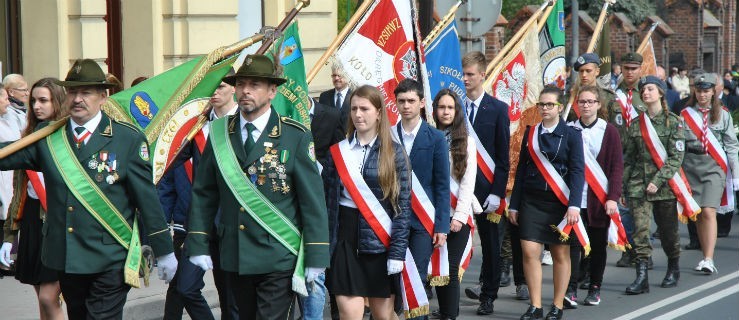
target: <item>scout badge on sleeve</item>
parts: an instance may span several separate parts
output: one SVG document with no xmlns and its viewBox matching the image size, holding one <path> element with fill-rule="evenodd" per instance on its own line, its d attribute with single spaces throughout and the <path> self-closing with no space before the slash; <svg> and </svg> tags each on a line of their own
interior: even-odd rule
<svg viewBox="0 0 739 320">
<path fill-rule="evenodd" d="M 308 149 L 308 155 L 310 159 L 314 162 L 316 161 L 315 151 L 314 142 L 310 142 Z"/>
<path fill-rule="evenodd" d="M 142 142 L 140 147 L 139 154 L 142 160 L 147 161 L 149 161 L 149 154 L 148 147 L 146 142 Z"/>
</svg>

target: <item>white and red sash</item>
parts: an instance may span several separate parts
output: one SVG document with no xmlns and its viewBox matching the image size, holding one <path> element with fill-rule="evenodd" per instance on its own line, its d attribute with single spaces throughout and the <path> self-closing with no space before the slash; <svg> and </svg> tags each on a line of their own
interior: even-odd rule
<svg viewBox="0 0 739 320">
<path fill-rule="evenodd" d="M 475 143 L 477 152 L 476 157 L 477 166 L 483 174 L 483 175 L 491 185 L 494 181 L 495 164 L 491 157 L 481 142 L 469 120 L 465 117 L 468 131 Z M 500 204 L 497 210 L 488 214 L 486 219 L 497 224 L 507 208 L 506 200 L 503 198 L 500 199 Z"/>
<path fill-rule="evenodd" d="M 26 170 L 26 173 L 31 183 L 44 211 L 47 211 L 47 197 L 44 183 L 42 180 L 42 175 L 38 172 L 31 170 Z"/>
<path fill-rule="evenodd" d="M 604 207 L 607 200 L 608 190 L 608 180 L 603 170 L 592 153 L 584 145 L 585 171 L 585 179 L 589 187 L 593 192 Z M 608 215 L 611 220 L 608 229 L 608 246 L 620 251 L 624 251 L 630 247 L 623 224 L 621 222 L 619 214 Z"/>
<path fill-rule="evenodd" d="M 681 222 L 687 223 L 687 218 L 695 221 L 701 209 L 693 198 L 691 188 L 681 167 L 668 182 L 670 187 L 677 199 L 678 217 Z M 649 117 L 644 113 L 640 122 L 640 130 L 647 149 L 658 169 L 660 169 L 664 166 L 667 159 L 667 153 Z"/>
<path fill-rule="evenodd" d="M 362 216 L 368 223 L 381 242 L 388 248 L 390 247 L 392 228 L 392 220 L 364 180 L 359 172 L 347 170 L 350 168 L 358 168 L 359 164 L 350 157 L 342 156 L 349 153 L 350 145 L 349 140 L 344 140 L 330 147 L 330 151 L 335 163 L 338 174 L 344 186 L 357 206 Z M 429 314 L 429 304 L 422 281 L 416 267 L 410 250 L 406 249 L 404 265 L 401 284 L 406 318 L 421 316 Z"/>
<path fill-rule="evenodd" d="M 728 159 L 724 150 L 714 134 L 711 130 L 707 130 L 705 138 L 702 129 L 705 124 L 702 115 L 696 109 L 689 107 L 681 111 L 681 115 L 690 129 L 696 136 L 699 141 L 706 139 L 707 152 L 717 163 L 728 177 L 729 172 Z M 721 200 L 721 206 L 731 206 L 733 209 L 733 189 L 727 189 L 731 187 L 728 183 L 725 187 Z"/>
<path fill-rule="evenodd" d="M 570 191 L 564 180 L 559 174 L 548 159 L 541 153 L 539 145 L 539 130 L 540 124 L 530 127 L 527 146 L 531 158 L 549 186 L 563 205 L 568 206 L 569 201 Z M 590 250 L 589 239 L 585 230 L 584 226 L 581 219 L 574 230 L 587 255 Z M 572 226 L 567 224 L 566 218 L 557 226 L 552 226 L 560 233 L 561 239 L 566 240 L 569 236 Z"/>
<path fill-rule="evenodd" d="M 412 184 L 411 201 L 412 210 L 432 239 L 434 232 L 435 208 L 433 204 L 420 183 L 414 172 L 411 171 Z M 427 277 L 431 286 L 442 286 L 448 284 L 449 280 L 448 247 L 444 246 L 439 248 L 435 248 L 432 254 L 429 264 Z"/>
<path fill-rule="evenodd" d="M 620 107 L 622 112 L 621 114 L 626 125 L 626 128 L 630 126 L 632 121 L 638 116 L 638 114 L 632 104 L 632 99 L 628 98 L 626 94 L 620 89 L 618 89 L 615 94 L 616 96 L 616 100 Z"/>
<path fill-rule="evenodd" d="M 448 247 L 448 242 L 442 246 L 434 249 L 431 258 L 428 271 L 428 278 L 432 286 L 442 286 L 448 284 L 449 280 L 449 270 Z M 468 266 L 472 256 L 472 242 L 475 226 L 471 215 L 468 215 L 466 224 L 470 226 L 470 234 L 459 265 L 459 275 L 460 281 L 464 272 Z M 450 198 L 451 212 L 455 212 L 458 198 L 459 186 L 452 176 L 450 178 Z"/>
</svg>

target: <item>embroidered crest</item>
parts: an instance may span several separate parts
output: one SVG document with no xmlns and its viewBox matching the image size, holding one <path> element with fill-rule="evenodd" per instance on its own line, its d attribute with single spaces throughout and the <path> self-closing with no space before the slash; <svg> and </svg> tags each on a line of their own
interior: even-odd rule
<svg viewBox="0 0 739 320">
<path fill-rule="evenodd" d="M 676 149 L 681 152 L 684 152 L 685 148 L 684 141 L 680 140 L 678 141 L 676 141 L 675 146 Z"/>
<path fill-rule="evenodd" d="M 623 124 L 623 118 L 621 113 L 615 115 L 614 119 L 617 125 L 622 126 Z"/>
<path fill-rule="evenodd" d="M 81 64 L 76 64 L 74 68 L 76 74 L 79 74 L 81 72 L 81 68 L 82 68 Z"/>
<path fill-rule="evenodd" d="M 142 142 L 140 148 L 139 154 L 142 160 L 147 161 L 149 161 L 149 151 L 146 142 Z"/>
<path fill-rule="evenodd" d="M 309 146 L 308 147 L 308 155 L 310 159 L 314 162 L 316 161 L 315 153 L 314 142 L 310 142 Z"/>
</svg>

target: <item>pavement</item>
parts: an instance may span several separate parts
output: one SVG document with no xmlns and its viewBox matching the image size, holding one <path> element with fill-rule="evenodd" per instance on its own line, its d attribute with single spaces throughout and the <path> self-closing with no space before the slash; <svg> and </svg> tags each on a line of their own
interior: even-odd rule
<svg viewBox="0 0 739 320">
<path fill-rule="evenodd" d="M 624 295 L 623 290 L 634 280 L 634 268 L 618 268 L 614 266 L 621 253 L 608 249 L 608 261 L 601 293 L 603 302 L 598 306 L 581 306 L 577 309 L 565 311 L 565 319 L 739 319 L 739 247 L 739 216 L 735 216 L 730 237 L 717 239 L 715 259 L 719 272 L 713 275 L 704 275 L 692 270 L 702 257 L 701 251 L 681 251 L 681 277 L 678 287 L 665 289 L 658 287 L 665 272 L 667 263 L 658 238 L 653 241 L 654 270 L 650 270 L 651 293 L 633 296 Z M 37 305 L 33 287 L 21 284 L 13 278 L 0 279 L 0 318 L 13 320 L 38 319 Z M 162 319 L 167 286 L 164 282 L 153 277 L 149 287 L 130 290 L 122 319 L 139 320 Z M 499 297 L 495 302 L 495 313 L 491 316 L 479 316 L 475 314 L 478 302 L 461 295 L 459 319 L 518 319 L 528 306 L 528 301 L 515 300 L 515 285 L 500 288 Z M 212 275 L 209 271 L 205 276 L 204 296 L 211 306 L 216 319 L 221 318 L 217 295 L 213 282 Z M 546 310 L 552 302 L 552 266 L 543 266 L 543 278 L 542 301 Z M 462 281 L 461 289 L 474 285 L 477 281 L 481 259 L 481 254 L 476 254 Z M 682 246 L 688 242 L 686 226 L 680 225 Z M 431 299 L 431 310 L 439 308 L 436 299 Z M 586 289 L 578 292 L 581 301 L 587 295 Z M 479 243 L 475 242 L 475 251 L 479 252 Z M 324 319 L 329 319 L 327 305 Z M 183 319 L 188 319 L 186 312 Z"/>
</svg>

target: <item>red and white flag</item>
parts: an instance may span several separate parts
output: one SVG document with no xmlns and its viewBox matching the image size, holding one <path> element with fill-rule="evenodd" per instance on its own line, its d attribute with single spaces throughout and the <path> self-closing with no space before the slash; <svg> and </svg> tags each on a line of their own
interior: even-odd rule
<svg viewBox="0 0 739 320">
<path fill-rule="evenodd" d="M 356 86 L 367 84 L 377 86 L 383 95 L 390 122 L 393 126 L 398 120 L 398 111 L 393 92 L 399 82 L 407 78 L 415 79 L 423 83 L 427 83 L 426 71 L 419 32 L 417 26 L 417 17 L 414 1 L 406 0 L 378 0 L 371 6 L 334 54 L 334 59 L 342 65 L 349 82 Z M 427 115 L 431 114 L 431 99 L 428 85 L 424 85 L 425 93 L 428 97 L 427 102 Z"/>
</svg>

